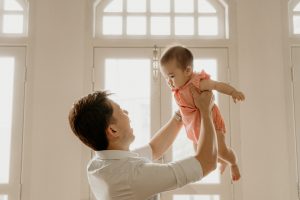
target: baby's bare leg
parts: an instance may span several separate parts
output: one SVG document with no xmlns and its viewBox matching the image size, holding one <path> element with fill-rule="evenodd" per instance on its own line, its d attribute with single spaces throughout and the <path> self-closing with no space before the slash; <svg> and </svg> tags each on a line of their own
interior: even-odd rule
<svg viewBox="0 0 300 200">
<path fill-rule="evenodd" d="M 231 170 L 232 180 L 235 181 L 239 180 L 240 178 L 240 174 L 239 169 L 237 163 L 237 159 L 233 149 L 232 149 L 226 145 L 224 133 L 217 131 L 218 149 L 218 156 L 223 160 L 230 164 Z"/>
</svg>

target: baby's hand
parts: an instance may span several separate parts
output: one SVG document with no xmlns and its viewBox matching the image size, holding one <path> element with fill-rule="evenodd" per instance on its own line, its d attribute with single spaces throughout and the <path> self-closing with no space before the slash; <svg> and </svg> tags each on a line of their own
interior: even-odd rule
<svg viewBox="0 0 300 200">
<path fill-rule="evenodd" d="M 238 101 L 242 101 L 245 100 L 245 95 L 241 92 L 236 90 L 234 91 L 233 91 L 231 95 L 235 103 Z"/>
</svg>

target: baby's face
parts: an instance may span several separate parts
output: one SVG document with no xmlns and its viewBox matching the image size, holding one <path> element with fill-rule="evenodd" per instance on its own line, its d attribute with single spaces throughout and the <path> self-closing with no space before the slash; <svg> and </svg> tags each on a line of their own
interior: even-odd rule
<svg viewBox="0 0 300 200">
<path fill-rule="evenodd" d="M 172 60 L 162 66 L 161 67 L 161 72 L 167 83 L 171 89 L 177 89 L 184 85 L 190 78 L 192 74 L 192 69 L 189 67 L 184 70 L 178 67 L 176 60 Z"/>
</svg>

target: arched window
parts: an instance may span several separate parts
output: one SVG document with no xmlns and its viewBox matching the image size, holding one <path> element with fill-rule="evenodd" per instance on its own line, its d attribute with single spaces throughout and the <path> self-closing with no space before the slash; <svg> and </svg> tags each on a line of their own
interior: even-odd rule
<svg viewBox="0 0 300 200">
<path fill-rule="evenodd" d="M 228 38 L 227 17 L 227 4 L 222 0 L 103 0 L 99 0 L 94 2 L 94 37 L 111 37 L 134 38 L 139 37 L 143 38 L 156 37 L 171 37 L 206 38 Z"/>
<path fill-rule="evenodd" d="M 28 22 L 28 4 L 27 0 L 0 0 L 0 36 L 27 36 Z"/>
</svg>

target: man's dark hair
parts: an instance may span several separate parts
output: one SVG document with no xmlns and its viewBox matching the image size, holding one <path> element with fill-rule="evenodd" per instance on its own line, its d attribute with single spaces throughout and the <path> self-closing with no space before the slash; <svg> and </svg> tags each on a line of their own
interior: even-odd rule
<svg viewBox="0 0 300 200">
<path fill-rule="evenodd" d="M 189 66 L 191 66 L 193 69 L 193 56 L 191 51 L 185 47 L 180 45 L 175 45 L 167 48 L 163 53 L 160 59 L 160 63 L 162 66 L 170 61 L 175 59 L 178 64 L 177 68 L 178 67 L 182 69 L 183 70 L 184 70 Z"/>
<path fill-rule="evenodd" d="M 106 150 L 108 146 L 108 140 L 106 134 L 106 130 L 111 122 L 113 121 L 113 109 L 110 101 L 107 96 L 111 95 L 105 91 L 97 91 L 82 98 L 75 103 L 69 114 L 69 122 L 73 132 L 82 142 L 91 148 L 96 151 Z"/>
</svg>

